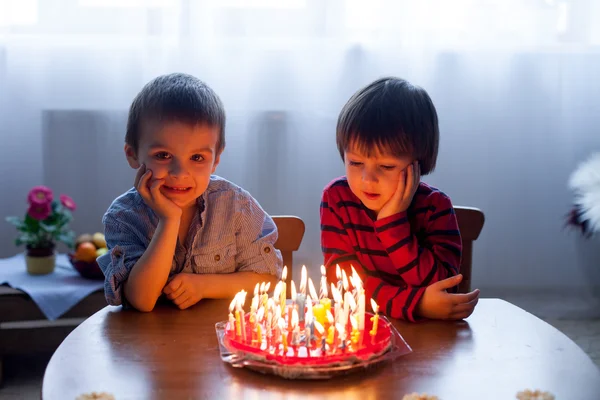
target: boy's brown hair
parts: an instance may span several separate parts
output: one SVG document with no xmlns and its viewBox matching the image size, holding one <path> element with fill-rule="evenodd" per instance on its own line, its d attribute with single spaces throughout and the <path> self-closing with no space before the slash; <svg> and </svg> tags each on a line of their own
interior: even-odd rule
<svg viewBox="0 0 600 400">
<path fill-rule="evenodd" d="M 344 160 L 344 152 L 353 146 L 368 157 L 376 150 L 394 156 L 411 155 L 420 162 L 421 175 L 426 175 L 434 170 L 437 158 L 439 138 L 439 132 L 437 112 L 430 97 L 425 90 L 402 79 L 393 77 L 386 77 L 377 80 L 356 92 L 343 107 L 338 119 L 336 131 L 336 140 L 340 155 Z"/>
<path fill-rule="evenodd" d="M 217 154 L 221 153 L 225 146 L 225 113 L 223 105 L 216 93 L 202 81 L 191 75 L 180 73 L 173 73 L 160 76 L 147 83 L 133 100 L 129 111 L 125 141 L 137 151 L 141 131 L 151 124 L 177 121 L 191 125 L 204 124 L 220 129 L 217 143 Z"/>
</svg>

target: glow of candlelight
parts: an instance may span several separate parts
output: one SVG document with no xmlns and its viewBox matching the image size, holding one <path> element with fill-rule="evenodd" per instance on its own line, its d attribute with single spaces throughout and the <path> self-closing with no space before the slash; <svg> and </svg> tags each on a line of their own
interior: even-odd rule
<svg viewBox="0 0 600 400">
<path fill-rule="evenodd" d="M 268 292 L 270 288 L 271 282 L 267 282 L 264 289 L 265 293 L 269 293 Z"/>
<path fill-rule="evenodd" d="M 370 334 L 374 340 L 375 337 L 377 333 L 379 314 L 378 316 L 379 307 L 375 301 L 371 297 L 371 304 L 374 314 L 374 316 L 370 318 L 373 323 L 372 330 L 371 328 Z"/>
<path fill-rule="evenodd" d="M 336 276 L 339 282 L 342 278 L 341 269 L 339 265 L 340 264 L 336 264 Z"/>
<path fill-rule="evenodd" d="M 258 283 L 257 283 L 254 289 L 254 296 L 258 296 L 259 294 L 259 288 L 260 284 Z"/>
<path fill-rule="evenodd" d="M 265 286 L 265 282 L 263 282 L 261 283 L 260 284 L 259 292 L 261 295 L 266 291 L 264 290 Z"/>
<path fill-rule="evenodd" d="M 314 325 L 315 329 L 319 334 L 319 335 L 323 335 L 325 332 L 325 330 L 323 326 L 320 322 L 316 321 L 314 321 Z"/>
<path fill-rule="evenodd" d="M 303 265 L 301 271 L 301 279 L 299 288 L 300 292 L 304 295 L 306 294 L 307 276 L 307 270 L 305 265 Z"/>
<path fill-rule="evenodd" d="M 346 300 L 349 304 L 350 309 L 353 313 L 356 310 L 357 304 L 354 298 L 354 296 L 350 295 L 348 295 Z"/>
</svg>

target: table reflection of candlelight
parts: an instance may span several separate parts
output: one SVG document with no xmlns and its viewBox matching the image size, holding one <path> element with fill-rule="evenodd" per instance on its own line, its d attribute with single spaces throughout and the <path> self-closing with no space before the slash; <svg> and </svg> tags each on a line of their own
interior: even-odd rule
<svg viewBox="0 0 600 400">
<path fill-rule="evenodd" d="M 371 297 L 371 303 L 374 315 L 374 316 L 369 319 L 373 322 L 372 328 L 370 332 L 371 337 L 372 335 L 372 338 L 373 342 L 377 334 L 378 325 L 379 315 L 378 316 L 379 307 L 375 301 Z"/>
</svg>

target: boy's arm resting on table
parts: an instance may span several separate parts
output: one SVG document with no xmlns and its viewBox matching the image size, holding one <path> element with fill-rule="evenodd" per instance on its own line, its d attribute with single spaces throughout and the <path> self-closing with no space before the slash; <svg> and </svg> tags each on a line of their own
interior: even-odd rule
<svg viewBox="0 0 600 400">
<path fill-rule="evenodd" d="M 105 235 L 110 252 L 98 258 L 98 262 L 105 275 L 105 293 L 108 303 L 112 305 L 128 304 L 141 311 L 151 311 L 154 307 L 167 280 L 171 267 L 177 239 L 179 224 L 179 220 L 161 220 L 149 244 L 145 246 L 143 240 L 136 236 L 127 225 L 121 224 L 115 219 L 110 217 L 105 217 Z"/>
<path fill-rule="evenodd" d="M 389 256 L 396 267 L 397 273 L 408 285 L 419 286 L 426 286 L 458 274 L 461 259 L 462 243 L 455 214 L 450 199 L 441 193 L 437 193 L 436 209 L 429 217 L 426 231 L 419 233 L 424 236 L 420 244 L 417 237 L 411 230 L 411 226 L 405 211 L 374 222 L 376 235 L 384 246 Z"/>
</svg>

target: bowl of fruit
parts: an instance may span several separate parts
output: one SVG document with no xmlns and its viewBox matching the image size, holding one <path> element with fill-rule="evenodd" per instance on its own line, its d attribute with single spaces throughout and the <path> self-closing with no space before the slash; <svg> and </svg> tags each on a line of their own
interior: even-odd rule
<svg viewBox="0 0 600 400">
<path fill-rule="evenodd" d="M 98 257 L 108 252 L 108 251 L 104 234 L 99 232 L 92 234 L 82 234 L 76 239 L 75 246 L 75 252 L 67 254 L 73 267 L 82 277 L 90 279 L 104 279 L 104 275 L 99 266 L 96 260 Z"/>
</svg>

